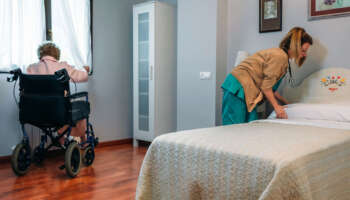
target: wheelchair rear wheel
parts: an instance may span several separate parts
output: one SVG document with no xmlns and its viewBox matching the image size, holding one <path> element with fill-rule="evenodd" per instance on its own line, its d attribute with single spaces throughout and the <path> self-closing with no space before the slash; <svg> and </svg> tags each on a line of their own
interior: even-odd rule
<svg viewBox="0 0 350 200">
<path fill-rule="evenodd" d="M 65 167 L 67 175 L 73 178 L 74 177 L 78 174 L 80 170 L 81 160 L 80 150 L 79 145 L 75 142 L 71 142 L 68 147 L 65 153 Z"/>
<path fill-rule="evenodd" d="M 85 166 L 89 166 L 93 163 L 95 156 L 95 155 L 94 151 L 90 145 L 84 149 L 83 153 L 82 160 Z"/>
<path fill-rule="evenodd" d="M 27 173 L 28 170 L 31 163 L 31 152 L 30 148 L 28 144 L 20 143 L 21 144 L 17 144 L 15 149 L 11 157 L 11 165 L 14 172 L 17 176 L 21 176 Z"/>
</svg>

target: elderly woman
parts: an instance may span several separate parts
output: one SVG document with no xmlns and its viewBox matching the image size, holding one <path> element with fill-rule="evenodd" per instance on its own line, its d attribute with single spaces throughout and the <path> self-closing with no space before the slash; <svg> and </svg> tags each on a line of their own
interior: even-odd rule
<svg viewBox="0 0 350 200">
<path fill-rule="evenodd" d="M 65 62 L 59 62 L 60 56 L 60 49 L 53 43 L 50 42 L 40 45 L 37 51 L 39 62 L 30 65 L 27 69 L 27 74 L 37 74 L 48 75 L 53 74 L 57 71 L 62 69 L 66 69 L 71 79 L 75 82 L 86 82 L 88 79 L 89 66 L 84 66 L 84 70 L 79 70 L 73 67 Z M 76 125 L 76 127 L 73 127 L 71 131 L 71 135 L 76 137 L 80 137 L 80 141 L 85 141 L 86 120 L 80 120 Z M 65 126 L 58 131 L 59 134 L 63 133 L 68 126 Z M 63 143 L 63 139 L 62 137 L 61 143 Z"/>
<path fill-rule="evenodd" d="M 262 101 L 264 97 L 271 103 L 278 117 L 284 119 L 288 118 L 283 106 L 280 105 L 277 100 L 279 100 L 285 104 L 289 103 L 276 91 L 280 83 L 287 71 L 291 72 L 289 63 L 289 59 L 294 59 L 295 63 L 300 67 L 305 61 L 309 47 L 313 44 L 312 38 L 303 28 L 295 27 L 289 31 L 289 32 L 280 43 L 279 48 L 273 48 L 260 51 L 245 59 L 237 66 L 233 70 L 226 78 L 224 82 L 221 86 L 224 92 L 222 108 L 222 117 L 224 125 L 243 123 L 255 120 L 257 119 L 256 105 Z"/>
</svg>

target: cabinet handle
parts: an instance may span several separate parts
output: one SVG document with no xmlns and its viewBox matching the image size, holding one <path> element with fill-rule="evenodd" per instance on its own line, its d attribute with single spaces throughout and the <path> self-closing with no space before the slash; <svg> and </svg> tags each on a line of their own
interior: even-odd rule
<svg viewBox="0 0 350 200">
<path fill-rule="evenodd" d="M 150 80 L 153 80 L 153 67 L 154 66 L 150 65 Z"/>
</svg>

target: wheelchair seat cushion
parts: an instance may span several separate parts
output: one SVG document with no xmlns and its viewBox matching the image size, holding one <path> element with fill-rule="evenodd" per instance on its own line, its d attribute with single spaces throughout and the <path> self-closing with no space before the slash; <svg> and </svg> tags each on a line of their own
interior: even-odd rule
<svg viewBox="0 0 350 200">
<path fill-rule="evenodd" d="M 20 101 L 19 105 L 20 109 L 19 114 L 20 121 L 22 124 L 27 123 L 40 127 L 55 127 L 64 125 L 69 122 L 69 117 L 68 113 L 69 103 L 64 96 L 52 96 L 30 95 L 26 95 L 24 94 L 20 96 Z"/>
<path fill-rule="evenodd" d="M 72 119 L 72 123 L 75 124 L 80 120 L 84 119 L 89 117 L 90 111 L 90 103 L 86 101 L 74 101 L 72 102 L 71 103 L 72 109 L 70 110 Z"/>
</svg>

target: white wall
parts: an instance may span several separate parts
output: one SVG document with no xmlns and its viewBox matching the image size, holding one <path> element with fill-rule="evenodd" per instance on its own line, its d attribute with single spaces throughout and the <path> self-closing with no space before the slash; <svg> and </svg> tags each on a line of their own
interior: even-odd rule
<svg viewBox="0 0 350 200">
<path fill-rule="evenodd" d="M 295 26 L 299 26 L 304 28 L 310 33 L 314 40 L 314 44 L 310 49 L 308 59 L 301 69 L 294 69 L 298 83 L 306 76 L 320 68 L 335 67 L 343 67 L 350 68 L 350 63 L 347 57 L 350 51 L 350 43 L 349 39 L 350 27 L 350 16 L 346 17 L 342 17 L 312 21 L 307 20 L 307 1 L 303 0 L 283 1 L 283 15 L 282 32 L 264 33 L 259 34 L 259 18 L 258 14 L 259 6 L 259 2 L 257 1 L 230 0 L 228 6 L 229 11 L 228 18 L 229 22 L 228 35 L 229 40 L 228 45 L 228 53 L 227 57 L 228 67 L 228 73 L 234 66 L 235 57 L 238 50 L 245 50 L 252 53 L 262 49 L 273 47 L 277 47 L 280 41 L 289 30 Z"/>
<path fill-rule="evenodd" d="M 177 82 L 178 87 L 177 94 L 177 129 L 182 130 L 196 128 L 207 127 L 215 125 L 215 99 L 216 95 L 215 91 L 216 85 L 216 48 L 217 4 L 217 0 L 178 0 L 178 62 Z M 210 80 L 200 80 L 199 75 L 200 71 L 211 72 L 212 76 Z"/>
</svg>

